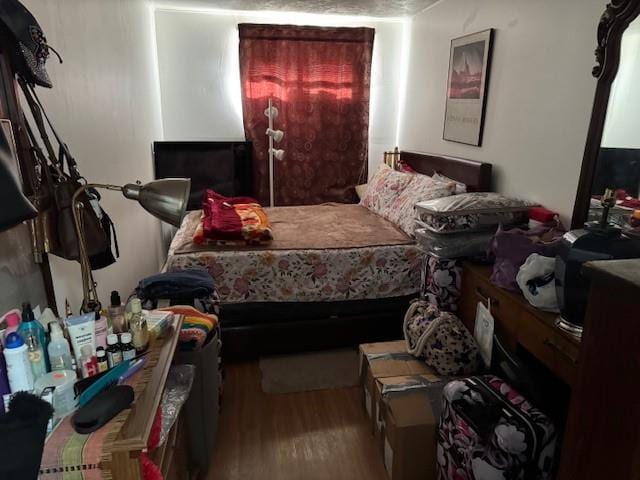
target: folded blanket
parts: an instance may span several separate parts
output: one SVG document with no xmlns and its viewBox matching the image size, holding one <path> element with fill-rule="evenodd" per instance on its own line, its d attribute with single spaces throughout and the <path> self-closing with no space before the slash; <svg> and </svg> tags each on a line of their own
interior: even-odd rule
<svg viewBox="0 0 640 480">
<path fill-rule="evenodd" d="M 158 309 L 164 311 L 170 311 L 184 316 L 182 327 L 179 336 L 179 341 L 181 350 L 193 350 L 202 348 L 213 331 L 217 329 L 218 325 L 218 316 L 204 313 L 191 306 L 172 306 Z"/>
<path fill-rule="evenodd" d="M 263 208 L 253 199 L 249 197 L 225 197 L 211 190 L 207 190 L 203 199 L 203 213 L 201 223 L 194 233 L 193 242 L 199 245 L 210 242 L 226 242 L 241 241 L 251 244 L 256 244 L 269 242 L 273 239 L 271 225 Z"/>
</svg>

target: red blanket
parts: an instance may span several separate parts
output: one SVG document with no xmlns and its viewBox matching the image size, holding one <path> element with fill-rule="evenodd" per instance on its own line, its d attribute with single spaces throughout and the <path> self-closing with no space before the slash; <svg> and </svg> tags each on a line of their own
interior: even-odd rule
<svg viewBox="0 0 640 480">
<path fill-rule="evenodd" d="M 270 222 L 264 210 L 252 197 L 225 197 L 211 190 L 207 190 L 203 199 L 203 207 L 202 228 L 197 228 L 193 240 L 195 244 L 202 244 L 211 241 L 243 241 L 249 243 L 264 243 L 273 240 Z"/>
</svg>

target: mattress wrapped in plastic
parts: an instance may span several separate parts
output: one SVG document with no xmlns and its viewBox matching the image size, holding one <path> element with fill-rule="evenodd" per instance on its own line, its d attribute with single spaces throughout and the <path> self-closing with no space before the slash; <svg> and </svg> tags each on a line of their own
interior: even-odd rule
<svg viewBox="0 0 640 480">
<path fill-rule="evenodd" d="M 424 227 L 418 222 L 415 232 L 418 245 L 426 252 L 431 255 L 440 258 L 454 258 L 484 256 L 487 252 L 489 246 L 496 232 L 492 230 L 478 232 L 460 233 L 453 235 L 442 235 L 434 233 Z"/>
<path fill-rule="evenodd" d="M 472 232 L 494 230 L 500 224 L 506 226 L 519 225 L 527 222 L 529 208 L 538 204 L 524 200 L 517 199 L 490 192 L 474 192 L 424 201 L 416 204 L 416 212 L 419 221 L 423 223 L 425 228 L 432 232 L 440 234 L 462 232 Z"/>
</svg>

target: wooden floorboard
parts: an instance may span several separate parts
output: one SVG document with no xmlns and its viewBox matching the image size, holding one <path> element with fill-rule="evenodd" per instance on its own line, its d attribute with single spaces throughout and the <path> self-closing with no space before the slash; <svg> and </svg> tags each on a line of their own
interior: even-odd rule
<svg viewBox="0 0 640 480">
<path fill-rule="evenodd" d="M 216 446 L 211 467 L 205 480 L 251 480 L 255 479 L 300 480 L 383 480 L 387 479 L 381 457 L 375 446 L 361 402 L 359 387 L 278 395 L 267 395 L 260 389 L 260 370 L 257 362 L 226 365 L 224 397 Z"/>
</svg>

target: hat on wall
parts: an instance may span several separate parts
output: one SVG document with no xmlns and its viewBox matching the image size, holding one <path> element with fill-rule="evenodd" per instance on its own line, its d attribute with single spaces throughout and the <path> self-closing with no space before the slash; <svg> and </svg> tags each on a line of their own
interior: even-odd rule
<svg viewBox="0 0 640 480">
<path fill-rule="evenodd" d="M 50 48 L 47 44 L 43 31 L 34 17 L 18 0 L 1 0 L 0 5 L 0 32 L 7 38 L 13 71 L 23 76 L 29 83 L 51 88 L 52 84 L 48 74 L 45 68 L 45 64 L 50 54 Z"/>
</svg>

